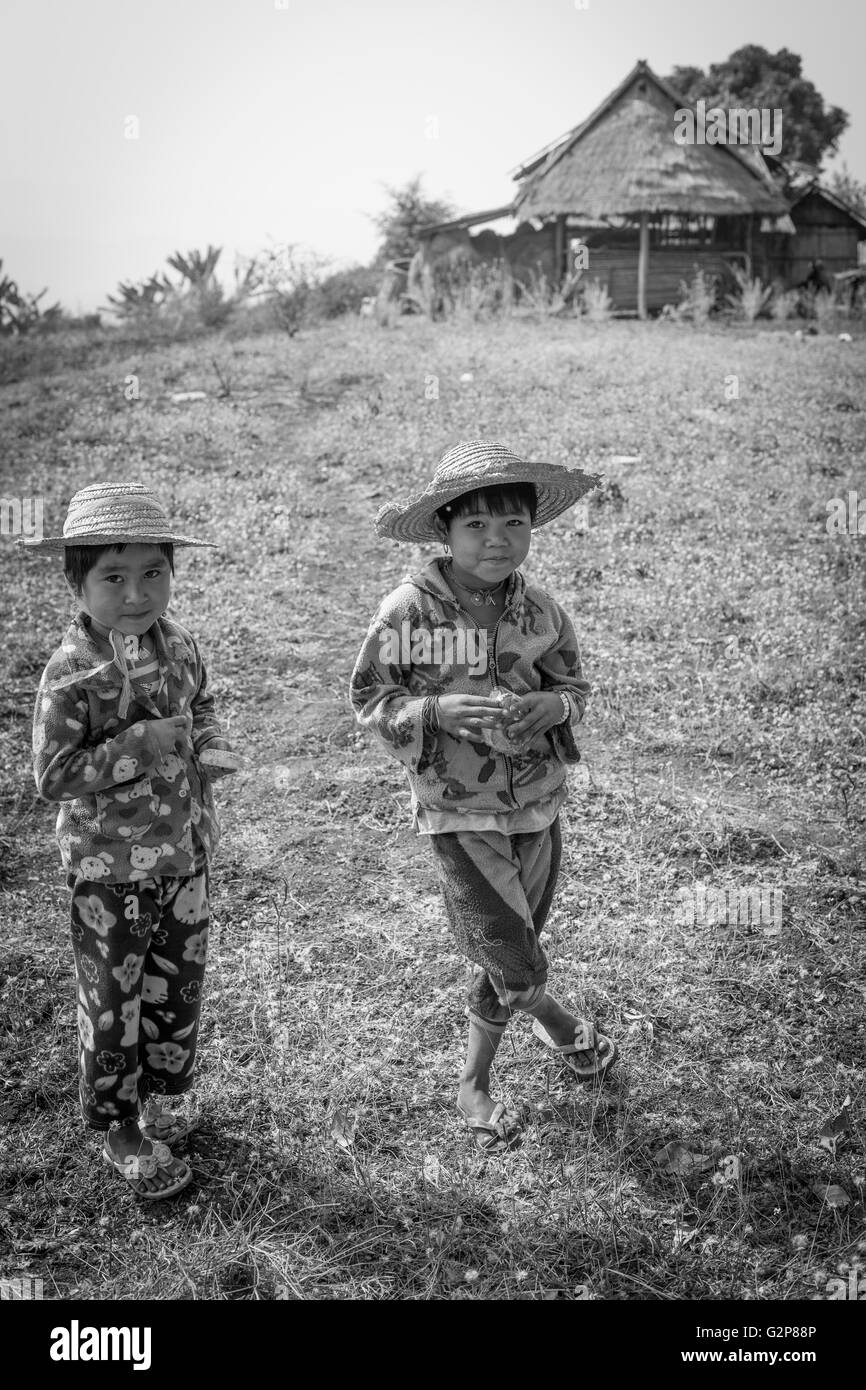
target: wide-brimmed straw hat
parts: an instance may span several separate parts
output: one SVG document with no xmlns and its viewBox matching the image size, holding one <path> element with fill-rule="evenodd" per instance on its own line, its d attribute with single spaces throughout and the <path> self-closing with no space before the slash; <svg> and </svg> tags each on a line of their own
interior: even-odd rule
<svg viewBox="0 0 866 1390">
<path fill-rule="evenodd" d="M 76 493 L 70 501 L 62 536 L 38 539 L 24 538 L 19 542 L 32 548 L 59 551 L 68 546 L 171 543 L 176 546 L 205 547 L 214 543 L 180 534 L 172 528 L 165 512 L 153 492 L 143 484 L 120 484 L 102 483 L 89 486 Z"/>
<path fill-rule="evenodd" d="M 534 485 L 537 496 L 537 509 L 533 526 L 538 527 L 550 522 L 601 482 L 601 476 L 551 463 L 524 460 L 503 444 L 488 440 L 459 442 L 442 457 L 431 481 L 423 491 L 412 494 L 403 501 L 389 503 L 382 507 L 376 517 L 377 534 L 403 541 L 435 541 L 441 539 L 434 527 L 435 512 L 441 507 L 467 492 L 489 487 L 527 483 Z"/>
</svg>

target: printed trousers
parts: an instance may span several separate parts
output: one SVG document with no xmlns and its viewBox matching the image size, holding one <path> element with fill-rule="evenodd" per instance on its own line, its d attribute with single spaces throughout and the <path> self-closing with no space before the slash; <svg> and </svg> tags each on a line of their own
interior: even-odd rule
<svg viewBox="0 0 866 1390">
<path fill-rule="evenodd" d="M 549 965 L 539 939 L 550 909 L 561 862 L 561 835 L 558 817 L 547 830 L 509 835 L 493 831 L 437 833 L 429 837 L 435 855 L 448 918 L 459 948 L 477 966 L 468 999 L 470 1014 L 501 1027 L 517 1009 L 534 1008 L 544 995 Z"/>
<path fill-rule="evenodd" d="M 134 1116 L 150 1092 L 175 1095 L 188 1090 L 193 1082 L 200 1009 L 209 930 L 208 879 L 206 870 L 192 877 L 141 880 L 127 885 L 85 880 L 70 874 L 67 881 L 72 891 L 71 930 L 78 990 L 78 1030 L 80 1046 L 79 1092 L 84 1120 L 93 1129 L 106 1130 L 113 1120 Z"/>
</svg>

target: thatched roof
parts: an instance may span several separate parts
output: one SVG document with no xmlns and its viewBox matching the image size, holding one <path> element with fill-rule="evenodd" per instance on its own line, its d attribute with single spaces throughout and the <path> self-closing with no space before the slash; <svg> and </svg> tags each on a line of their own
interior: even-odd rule
<svg viewBox="0 0 866 1390">
<path fill-rule="evenodd" d="M 639 62 L 619 87 L 579 127 L 519 167 L 515 176 L 523 182 L 515 200 L 515 211 L 522 219 L 570 214 L 590 218 L 670 212 L 695 215 L 782 214 L 788 205 L 770 178 L 760 154 L 754 149 L 732 145 L 676 144 L 674 113 L 689 105 L 655 75 L 645 62 Z"/>
</svg>

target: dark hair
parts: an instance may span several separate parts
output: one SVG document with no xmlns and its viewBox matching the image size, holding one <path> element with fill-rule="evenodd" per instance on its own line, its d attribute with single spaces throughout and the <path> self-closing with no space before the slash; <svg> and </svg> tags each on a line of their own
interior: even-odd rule
<svg viewBox="0 0 866 1390">
<path fill-rule="evenodd" d="M 64 574 L 77 593 L 81 592 L 84 580 L 101 555 L 110 550 L 121 552 L 126 549 L 126 543 L 111 544 L 70 546 L 65 547 Z M 156 543 L 156 546 L 169 563 L 172 574 L 174 574 L 173 543 Z"/>
<path fill-rule="evenodd" d="M 537 493 L 534 485 L 530 483 L 513 483 L 476 489 L 463 494 L 438 509 L 436 514 L 446 526 L 456 518 L 480 512 L 483 503 L 491 515 L 504 515 L 526 509 L 534 523 L 537 507 Z"/>
</svg>

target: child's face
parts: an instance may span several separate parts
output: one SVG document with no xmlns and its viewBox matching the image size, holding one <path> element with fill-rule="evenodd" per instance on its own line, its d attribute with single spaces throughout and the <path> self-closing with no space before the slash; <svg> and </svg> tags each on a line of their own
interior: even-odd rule
<svg viewBox="0 0 866 1390">
<path fill-rule="evenodd" d="M 470 579 L 482 587 L 495 587 L 515 571 L 527 556 L 531 542 L 531 516 L 526 508 L 510 511 L 504 515 L 492 515 L 482 501 L 480 511 L 455 518 L 442 531 L 451 548 L 455 575 L 459 581 L 466 582 Z"/>
<path fill-rule="evenodd" d="M 156 546 L 144 544 L 128 544 L 123 551 L 111 550 L 103 553 L 85 578 L 80 593 L 76 596 L 96 627 L 105 634 L 113 628 L 124 634 L 143 635 L 163 613 L 170 599 L 171 573 L 169 561 Z"/>
</svg>

